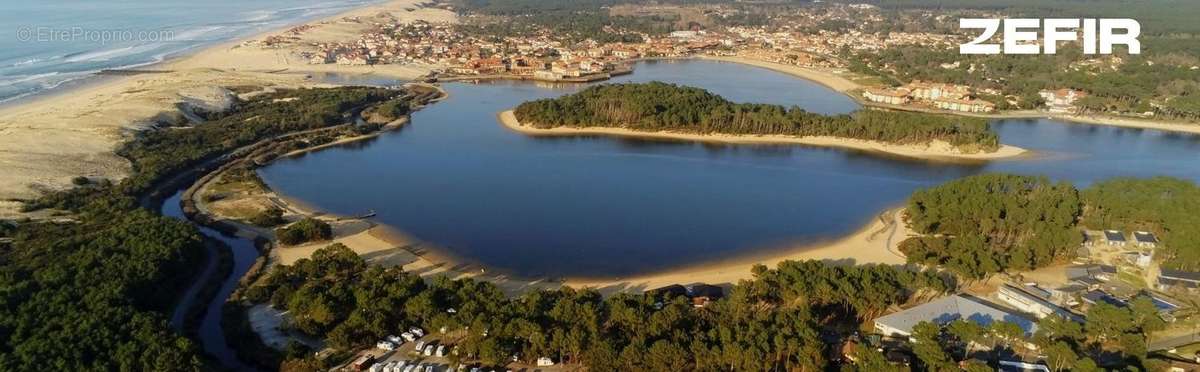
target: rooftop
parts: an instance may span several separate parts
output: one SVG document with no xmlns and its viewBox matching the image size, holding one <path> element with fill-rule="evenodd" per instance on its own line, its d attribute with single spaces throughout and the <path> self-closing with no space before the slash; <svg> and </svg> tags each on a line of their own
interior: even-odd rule
<svg viewBox="0 0 1200 372">
<path fill-rule="evenodd" d="M 1133 235 L 1136 241 L 1140 243 L 1157 243 L 1157 240 L 1153 233 L 1142 231 L 1135 231 Z"/>
<path fill-rule="evenodd" d="M 968 320 L 984 326 L 1000 321 L 1008 321 L 1016 324 L 1027 333 L 1032 334 L 1036 329 L 1036 324 L 1031 320 L 1022 316 L 1002 310 L 984 303 L 978 299 L 961 295 L 951 295 L 915 307 L 878 318 L 876 322 L 907 333 L 911 333 L 913 327 L 923 321 L 927 321 L 939 324 L 945 324 L 955 320 L 962 319 Z"/>
<path fill-rule="evenodd" d="M 1126 238 L 1122 232 L 1115 230 L 1105 230 L 1104 233 L 1106 239 L 1110 241 L 1119 242 L 1125 242 Z"/>
<path fill-rule="evenodd" d="M 1160 277 L 1164 277 L 1169 279 L 1196 282 L 1200 282 L 1200 272 L 1194 272 L 1162 268 L 1160 273 Z"/>
</svg>

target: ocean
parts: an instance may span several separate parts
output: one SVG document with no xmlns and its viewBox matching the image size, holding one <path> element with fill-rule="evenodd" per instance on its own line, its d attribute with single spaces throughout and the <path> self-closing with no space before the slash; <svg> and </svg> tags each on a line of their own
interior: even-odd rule
<svg viewBox="0 0 1200 372">
<path fill-rule="evenodd" d="M 202 0 L 119 0 L 115 1 L 77 0 L 0 0 L 0 105 L 75 86 L 94 77 L 102 70 L 145 67 L 208 46 L 276 28 L 333 15 L 354 7 L 375 3 L 380 0 Z"/>
</svg>

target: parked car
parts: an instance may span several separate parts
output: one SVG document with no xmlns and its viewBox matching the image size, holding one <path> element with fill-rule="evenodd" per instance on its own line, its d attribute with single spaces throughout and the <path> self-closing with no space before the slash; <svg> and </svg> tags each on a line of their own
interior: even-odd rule
<svg viewBox="0 0 1200 372">
<path fill-rule="evenodd" d="M 426 356 L 432 356 L 434 351 L 434 346 L 432 345 L 427 345 L 424 349 L 423 355 Z"/>
<path fill-rule="evenodd" d="M 412 327 L 409 331 L 418 337 L 423 337 L 425 334 L 424 330 L 420 328 L 416 327 Z"/>
</svg>

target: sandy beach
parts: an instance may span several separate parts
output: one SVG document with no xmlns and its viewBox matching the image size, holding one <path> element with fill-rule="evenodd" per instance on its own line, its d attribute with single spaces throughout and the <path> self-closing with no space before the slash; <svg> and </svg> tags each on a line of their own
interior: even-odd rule
<svg viewBox="0 0 1200 372">
<path fill-rule="evenodd" d="M 752 278 L 752 267 L 759 264 L 772 268 L 786 260 L 820 260 L 843 265 L 870 264 L 902 265 L 906 261 L 897 248 L 900 242 L 914 234 L 902 220 L 902 209 L 889 209 L 853 234 L 838 240 L 779 247 L 762 254 L 682 267 L 625 278 L 564 278 L 553 280 L 546 278 L 522 278 L 489 272 L 485 267 L 438 254 L 438 249 L 389 227 L 362 221 L 334 222 L 335 237 L 332 241 L 318 242 L 298 246 L 277 248 L 271 251 L 273 264 L 290 264 L 300 259 L 307 258 L 316 250 L 334 243 L 344 244 L 363 257 L 370 263 L 387 267 L 400 266 L 406 271 L 428 278 L 442 276 L 455 279 L 472 278 L 493 283 L 509 295 L 517 295 L 532 290 L 550 290 L 566 286 L 577 288 L 593 288 L 605 295 L 620 293 L 637 293 L 672 284 L 685 284 L 704 283 L 722 285 L 736 284 L 740 280 Z"/>
<path fill-rule="evenodd" d="M 82 176 L 120 180 L 130 171 L 128 162 L 114 153 L 115 149 L 137 132 L 161 122 L 178 122 L 184 120 L 180 106 L 219 109 L 231 103 L 233 94 L 222 87 L 250 86 L 305 87 L 326 85 L 312 79 L 310 74 L 323 73 L 387 75 L 398 79 L 414 79 L 427 73 L 435 66 L 379 66 L 309 65 L 297 54 L 318 40 L 351 40 L 369 26 L 370 17 L 387 14 L 402 22 L 420 19 L 432 22 L 455 22 L 455 13 L 446 10 L 420 7 L 421 0 L 394 0 L 353 10 L 321 20 L 309 22 L 314 27 L 297 36 L 299 41 L 282 48 L 262 46 L 259 40 L 284 30 L 270 31 L 241 40 L 214 46 L 183 57 L 142 68 L 159 72 L 109 78 L 65 92 L 58 92 L 0 109 L 0 175 L 0 218 L 19 218 L 20 202 L 13 200 L 35 198 L 45 191 L 70 188 L 73 177 Z M 359 22 L 346 21 L 346 17 L 361 17 Z"/>
<path fill-rule="evenodd" d="M 671 132 L 647 132 L 621 128 L 601 127 L 560 127 L 545 129 L 522 125 L 516 118 L 511 109 L 498 114 L 498 121 L 511 130 L 531 136 L 563 136 L 596 135 L 624 137 L 652 138 L 732 144 L 784 144 L 831 147 L 873 152 L 904 157 L 940 161 L 984 161 L 1010 159 L 1030 155 L 1029 151 L 1015 146 L 1003 145 L 995 152 L 981 153 L 963 153 L 945 141 L 933 141 L 924 145 L 898 145 L 872 141 L 823 136 L 813 136 L 801 137 L 781 135 L 745 135 L 711 134 L 707 135 Z"/>
<path fill-rule="evenodd" d="M 1200 134 L 1200 123 L 1191 124 L 1187 123 L 1140 120 L 1136 119 L 1105 116 L 1060 115 L 1052 115 L 1051 118 L 1066 121 L 1071 123 L 1112 126 L 1128 128 L 1147 129 L 1158 130 L 1182 133 Z"/>
<path fill-rule="evenodd" d="M 846 78 L 830 72 L 796 66 L 782 64 L 754 59 L 738 56 L 701 56 L 700 59 L 729 62 L 765 68 L 779 72 L 803 78 L 823 85 L 837 91 L 845 93 L 849 91 L 862 88 L 861 85 Z"/>
</svg>

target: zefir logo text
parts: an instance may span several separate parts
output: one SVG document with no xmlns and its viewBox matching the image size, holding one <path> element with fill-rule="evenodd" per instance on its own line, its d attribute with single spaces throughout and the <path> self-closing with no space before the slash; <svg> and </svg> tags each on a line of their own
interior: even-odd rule
<svg viewBox="0 0 1200 372">
<path fill-rule="evenodd" d="M 1082 31 L 1082 45 L 1084 54 L 1112 54 L 1114 44 L 1127 46 L 1129 54 L 1140 54 L 1140 23 L 1132 19 L 1044 19 L 1024 18 L 994 19 L 964 18 L 959 21 L 961 29 L 983 29 L 982 34 L 970 42 L 959 46 L 960 54 L 1055 54 L 1058 42 L 1073 42 L 1079 40 L 1078 31 Z M 986 43 L 1000 30 L 1003 25 L 1002 45 Z"/>
</svg>

